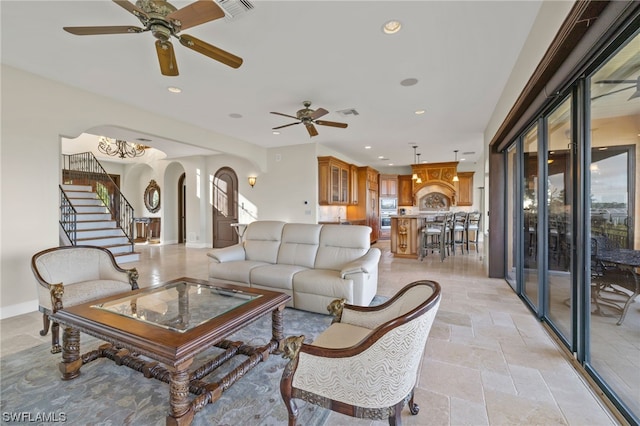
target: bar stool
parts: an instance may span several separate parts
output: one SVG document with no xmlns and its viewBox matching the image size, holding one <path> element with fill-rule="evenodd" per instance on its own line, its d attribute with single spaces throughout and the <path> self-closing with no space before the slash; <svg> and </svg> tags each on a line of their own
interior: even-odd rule
<svg viewBox="0 0 640 426">
<path fill-rule="evenodd" d="M 453 216 L 451 232 L 451 245 L 454 256 L 455 254 L 457 246 L 460 246 L 462 254 L 464 254 L 465 240 L 465 231 L 467 227 L 467 212 L 456 212 Z"/>
<path fill-rule="evenodd" d="M 422 261 L 429 252 L 439 251 L 440 256 L 442 262 L 445 257 L 445 253 L 448 229 L 446 219 L 446 215 L 444 216 L 436 216 L 433 221 L 425 221 L 421 231 L 420 260 Z"/>
<path fill-rule="evenodd" d="M 481 218 L 481 213 L 476 211 L 469 213 L 465 233 L 465 238 L 467 253 L 470 251 L 469 247 L 470 243 L 475 245 L 476 252 L 478 252 L 478 238 L 480 226 Z M 471 239 L 470 233 L 473 233 L 473 239 Z"/>
</svg>

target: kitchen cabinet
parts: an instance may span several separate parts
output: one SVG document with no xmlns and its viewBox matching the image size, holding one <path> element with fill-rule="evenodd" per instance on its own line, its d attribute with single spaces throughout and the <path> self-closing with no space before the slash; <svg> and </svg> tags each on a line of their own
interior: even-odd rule
<svg viewBox="0 0 640 426">
<path fill-rule="evenodd" d="M 350 167 L 350 204 L 354 205 L 358 204 L 359 195 L 358 190 L 358 166 L 351 164 Z"/>
<path fill-rule="evenodd" d="M 457 198 L 456 202 L 457 206 L 473 206 L 473 178 L 474 172 L 458 172 L 457 174 L 459 179 L 458 184 L 458 189 Z"/>
<path fill-rule="evenodd" d="M 350 196 L 350 185 L 351 165 L 334 157 L 327 156 L 325 157 L 318 157 L 319 191 L 319 205 L 347 205 L 351 203 Z"/>
<path fill-rule="evenodd" d="M 398 206 L 414 206 L 413 187 L 413 182 L 410 175 L 399 175 L 398 178 Z"/>
<path fill-rule="evenodd" d="M 398 175 L 380 175 L 380 197 L 385 198 L 397 198 L 398 192 Z"/>
<path fill-rule="evenodd" d="M 379 179 L 378 181 L 379 172 L 369 166 L 357 167 L 357 188 L 359 196 L 358 205 L 349 205 L 347 208 L 347 217 L 350 222 L 364 220 L 365 225 L 371 227 L 370 241 L 373 243 L 377 241 L 379 237 L 380 226 L 379 209 Z"/>
</svg>

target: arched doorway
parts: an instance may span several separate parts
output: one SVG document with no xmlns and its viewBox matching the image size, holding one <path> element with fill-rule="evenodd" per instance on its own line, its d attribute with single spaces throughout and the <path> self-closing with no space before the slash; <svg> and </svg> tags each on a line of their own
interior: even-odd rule
<svg viewBox="0 0 640 426">
<path fill-rule="evenodd" d="M 217 171 L 214 177 L 214 194 L 213 217 L 213 247 L 216 248 L 226 247 L 238 243 L 238 237 L 234 229 L 231 224 L 238 222 L 238 196 L 237 192 L 238 186 L 238 179 L 233 169 L 227 167 L 223 167 Z"/>
</svg>

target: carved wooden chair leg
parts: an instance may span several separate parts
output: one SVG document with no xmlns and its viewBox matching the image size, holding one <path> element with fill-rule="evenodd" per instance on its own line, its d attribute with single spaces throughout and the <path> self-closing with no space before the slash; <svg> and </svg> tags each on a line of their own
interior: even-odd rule
<svg viewBox="0 0 640 426">
<path fill-rule="evenodd" d="M 51 352 L 52 354 L 59 353 L 63 350 L 59 342 L 59 331 L 60 325 L 56 322 L 52 322 L 51 328 L 52 336 L 52 345 Z"/>
<path fill-rule="evenodd" d="M 44 336 L 48 333 L 50 325 L 50 320 L 47 314 L 45 313 L 43 313 L 43 329 L 38 333 L 42 336 Z"/>
<path fill-rule="evenodd" d="M 408 402 L 408 407 L 412 415 L 417 415 L 419 412 L 419 406 L 418 404 L 414 402 L 415 391 L 412 391 L 411 396 Z"/>
<path fill-rule="evenodd" d="M 404 401 L 401 401 L 395 405 L 395 412 L 393 415 L 389 416 L 388 421 L 390 426 L 401 426 L 402 422 L 401 419 L 401 415 L 402 409 L 404 405 Z"/>
</svg>

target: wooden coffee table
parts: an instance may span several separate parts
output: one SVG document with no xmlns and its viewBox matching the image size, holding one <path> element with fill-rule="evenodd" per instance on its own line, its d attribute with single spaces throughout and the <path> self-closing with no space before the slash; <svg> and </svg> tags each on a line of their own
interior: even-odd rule
<svg viewBox="0 0 640 426">
<path fill-rule="evenodd" d="M 225 284 L 212 284 L 206 281 L 187 278 L 180 278 L 161 285 L 101 299 L 61 310 L 51 316 L 63 327 L 62 361 L 59 365 L 63 381 L 78 377 L 82 365 L 98 358 L 105 357 L 143 373 L 145 377 L 152 377 L 170 384 L 170 412 L 166 420 L 166 424 L 189 425 L 195 413 L 206 405 L 219 399 L 223 392 L 257 364 L 267 359 L 270 354 L 280 352 L 283 339 L 283 310 L 290 296 L 282 293 Z M 272 316 L 272 339 L 265 345 L 256 347 L 226 340 L 228 336 L 270 312 Z M 246 355 L 246 360 L 218 381 L 206 384 L 202 379 L 235 355 Z M 220 354 L 195 370 L 188 372 L 194 357 L 214 345 L 225 350 Z M 80 331 L 108 342 L 96 350 L 80 355 Z M 138 354 L 144 355 L 154 361 L 143 360 Z M 191 399 L 189 392 L 198 395 Z"/>
</svg>

